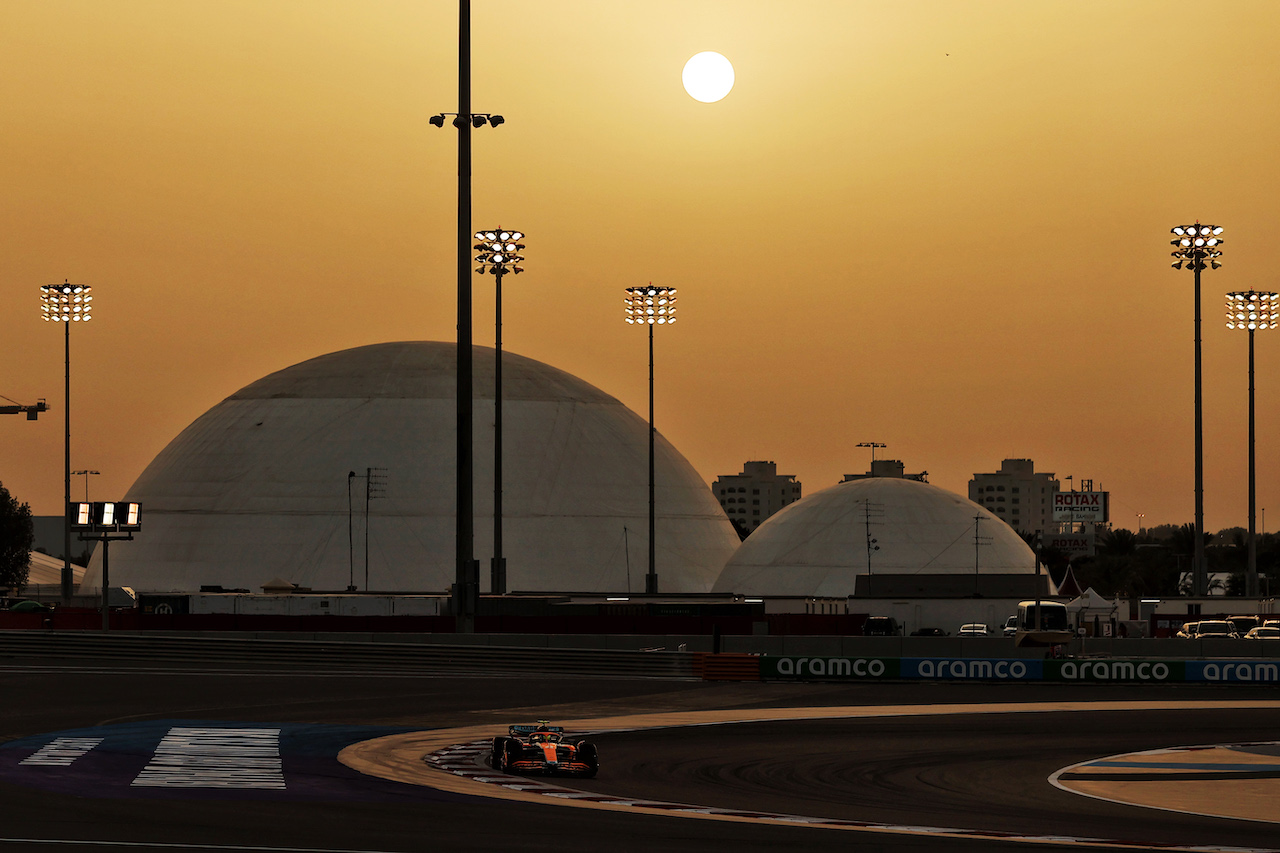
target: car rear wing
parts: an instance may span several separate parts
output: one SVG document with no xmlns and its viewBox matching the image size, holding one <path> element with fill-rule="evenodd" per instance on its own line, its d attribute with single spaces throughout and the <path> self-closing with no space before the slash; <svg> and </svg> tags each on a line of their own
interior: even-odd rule
<svg viewBox="0 0 1280 853">
<path fill-rule="evenodd" d="M 563 734 L 565 728 L 558 726 L 551 726 L 536 724 L 517 724 L 509 726 L 509 735 L 512 737 L 522 737 L 539 731 Z"/>
</svg>

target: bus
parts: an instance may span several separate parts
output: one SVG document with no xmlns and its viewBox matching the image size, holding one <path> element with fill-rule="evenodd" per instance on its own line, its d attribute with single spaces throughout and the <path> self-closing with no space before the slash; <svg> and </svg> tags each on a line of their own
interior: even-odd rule
<svg viewBox="0 0 1280 853">
<path fill-rule="evenodd" d="M 1057 601 L 1041 600 L 1028 600 L 1019 602 L 1015 638 L 1016 645 L 1052 645 L 1066 642 L 1074 638 L 1074 632 L 1070 624 L 1066 605 Z"/>
</svg>

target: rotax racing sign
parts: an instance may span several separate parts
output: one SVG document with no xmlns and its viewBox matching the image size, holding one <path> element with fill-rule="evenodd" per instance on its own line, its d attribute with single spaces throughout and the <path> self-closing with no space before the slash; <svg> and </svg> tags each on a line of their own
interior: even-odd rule
<svg viewBox="0 0 1280 853">
<path fill-rule="evenodd" d="M 1057 492 L 1053 494 L 1053 520 L 1059 522 L 1104 522 L 1109 520 L 1109 493 L 1105 492 Z"/>
</svg>

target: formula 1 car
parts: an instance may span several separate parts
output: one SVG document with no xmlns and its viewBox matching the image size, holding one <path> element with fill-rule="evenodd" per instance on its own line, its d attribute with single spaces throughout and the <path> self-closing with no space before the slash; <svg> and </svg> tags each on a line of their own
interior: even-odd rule
<svg viewBox="0 0 1280 853">
<path fill-rule="evenodd" d="M 563 727 L 549 725 L 545 723 L 510 725 L 508 737 L 495 737 L 493 741 L 491 763 L 494 768 L 510 773 L 529 775 L 559 775 L 589 778 L 595 777 L 598 771 L 599 763 L 595 745 L 586 741 L 569 742 L 565 740 Z"/>
</svg>

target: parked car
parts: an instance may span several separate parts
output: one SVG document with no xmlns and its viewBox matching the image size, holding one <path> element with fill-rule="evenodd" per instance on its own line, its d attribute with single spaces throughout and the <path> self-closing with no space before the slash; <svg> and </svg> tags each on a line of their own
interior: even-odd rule
<svg viewBox="0 0 1280 853">
<path fill-rule="evenodd" d="M 1229 616 L 1227 620 L 1232 624 L 1235 630 L 1240 636 L 1244 636 L 1248 631 L 1262 624 L 1261 620 L 1256 616 Z"/>
<path fill-rule="evenodd" d="M 1198 622 L 1187 622 L 1189 623 L 1184 623 L 1175 636 L 1181 638 L 1195 638 L 1198 625 Z"/>
<path fill-rule="evenodd" d="M 1280 639 L 1280 626 L 1269 627 L 1265 626 L 1260 626 L 1252 629 L 1245 634 L 1245 639 Z"/>
<path fill-rule="evenodd" d="M 1007 637 L 1011 637 L 1015 636 L 1018 628 L 1018 619 L 1017 615 L 1010 615 L 1007 619 L 1003 629 L 1003 636 Z"/>
<path fill-rule="evenodd" d="M 1280 620 L 1266 620 L 1261 627 L 1275 627 L 1280 628 Z"/>
<path fill-rule="evenodd" d="M 962 625 L 958 633 L 959 636 L 989 636 L 988 626 L 984 623 L 969 623 Z"/>
<path fill-rule="evenodd" d="M 863 635 L 868 636 L 901 636 L 901 628 L 896 618 L 888 616 L 869 616 L 863 625 Z"/>
<path fill-rule="evenodd" d="M 53 606 L 32 600 L 22 600 L 11 605 L 8 609 L 13 612 L 31 612 L 45 613 L 53 611 Z"/>
<path fill-rule="evenodd" d="M 949 636 L 949 633 L 938 627 L 922 627 L 911 633 L 911 636 L 942 637 Z"/>
<path fill-rule="evenodd" d="M 1215 638 L 1227 638 L 1238 639 L 1239 635 L 1230 621 L 1224 620 L 1208 620 L 1197 623 L 1195 635 L 1196 639 Z"/>
</svg>

